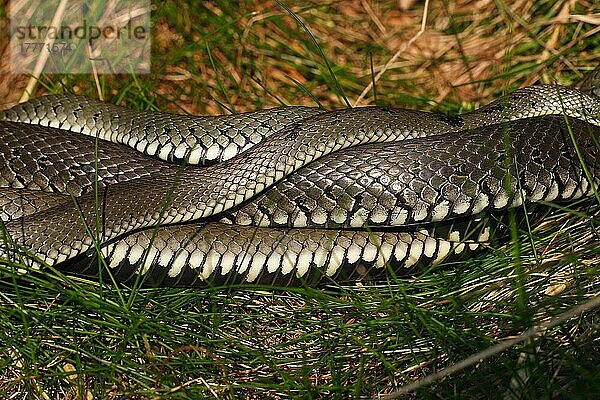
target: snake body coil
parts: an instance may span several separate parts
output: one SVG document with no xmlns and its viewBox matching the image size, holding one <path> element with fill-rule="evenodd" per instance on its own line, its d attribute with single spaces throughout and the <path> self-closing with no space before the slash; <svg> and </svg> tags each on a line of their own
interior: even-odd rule
<svg viewBox="0 0 600 400">
<path fill-rule="evenodd" d="M 600 181 L 600 99 L 594 95 L 594 84 L 581 89 L 557 86 L 533 86 L 519 90 L 472 113 L 450 116 L 379 107 L 370 107 L 329 111 L 306 107 L 288 107 L 229 116 L 195 117 L 136 111 L 72 95 L 45 96 L 17 106 L 0 114 L 0 212 L 10 238 L 0 251 L 0 258 L 10 258 L 20 245 L 38 259 L 33 264 L 61 264 L 78 273 L 94 272 L 98 267 L 96 248 L 101 251 L 113 273 L 122 280 L 143 276 L 159 283 L 181 285 L 246 282 L 288 285 L 375 276 L 392 267 L 397 272 L 417 264 L 430 264 L 454 253 L 476 249 L 488 242 L 504 212 L 528 203 L 572 201 L 592 194 Z"/>
</svg>

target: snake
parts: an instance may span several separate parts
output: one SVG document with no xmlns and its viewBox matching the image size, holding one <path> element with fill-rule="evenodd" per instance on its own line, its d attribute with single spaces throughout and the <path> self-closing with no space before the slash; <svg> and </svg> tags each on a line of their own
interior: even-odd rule
<svg viewBox="0 0 600 400">
<path fill-rule="evenodd" d="M 453 115 L 378 106 L 327 110 L 317 107 L 289 106 L 231 115 L 196 116 L 136 110 L 73 94 L 49 95 L 35 98 L 0 113 L 0 213 L 3 231 L 0 258 L 20 273 L 51 266 L 76 274 L 93 275 L 106 270 L 118 281 L 139 281 L 155 285 L 186 286 L 249 284 L 292 286 L 388 278 L 486 247 L 507 228 L 506 216 L 514 212 L 527 216 L 546 203 L 566 203 L 596 195 L 600 177 L 600 66 L 576 86 L 542 85 L 526 86 L 471 112 Z"/>
</svg>

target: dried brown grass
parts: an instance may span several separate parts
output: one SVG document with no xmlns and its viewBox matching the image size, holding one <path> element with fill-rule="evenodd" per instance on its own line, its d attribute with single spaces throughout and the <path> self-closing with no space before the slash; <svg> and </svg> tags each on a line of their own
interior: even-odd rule
<svg viewBox="0 0 600 400">
<path fill-rule="evenodd" d="M 531 0 L 498 1 L 484 0 L 432 1 L 426 31 L 402 53 L 376 85 L 383 102 L 403 106 L 395 96 L 400 93 L 437 102 L 488 102 L 504 90 L 540 82 L 568 82 L 561 76 L 565 72 L 575 72 L 592 65 L 600 58 L 600 49 L 586 48 L 575 51 L 585 38 L 600 32 L 600 16 L 593 1 L 564 0 L 546 4 Z M 214 114 L 224 111 L 214 100 L 224 98 L 217 81 L 218 74 L 230 102 L 239 113 L 257 107 L 253 97 L 262 96 L 264 107 L 279 105 L 275 99 L 265 94 L 262 86 L 289 104 L 314 104 L 308 96 L 301 96 L 292 78 L 306 87 L 327 107 L 343 107 L 344 103 L 322 79 L 316 79 L 306 70 L 323 69 L 313 50 L 306 51 L 306 41 L 289 35 L 289 30 L 302 30 L 273 0 L 241 3 L 237 16 L 237 26 L 244 29 L 239 41 L 237 54 L 231 54 L 217 46 L 211 49 L 218 71 L 211 66 L 206 53 L 196 52 L 187 64 L 179 61 L 171 64 L 164 55 L 192 40 L 202 42 L 203 38 L 194 27 L 204 21 L 195 21 L 189 5 L 181 4 L 181 15 L 189 20 L 177 25 L 157 15 L 153 34 L 155 54 L 158 60 L 166 60 L 160 74 L 145 78 L 159 81 L 155 93 L 175 102 L 186 112 Z M 366 0 L 336 2 L 289 2 L 290 6 L 307 25 L 333 66 L 343 71 L 339 79 L 351 104 L 370 82 L 372 74 L 380 71 L 394 53 L 416 34 L 423 14 L 422 4 L 410 0 L 377 2 Z M 0 107 L 5 108 L 16 103 L 28 77 L 11 75 L 8 69 L 7 49 L 4 42 L 0 64 Z M 86 81 L 70 88 L 92 96 L 95 89 Z M 509 70 L 531 62 L 537 65 L 522 72 Z M 218 34 L 220 26 L 207 26 L 204 31 Z M 5 18 L 0 23 L 1 33 L 7 33 L 7 22 Z M 373 104 L 373 98 L 370 94 L 360 105 Z M 117 93 L 119 77 L 113 77 L 114 86 Z M 215 15 L 222 12 L 208 3 Z M 371 72 L 370 56 L 374 67 Z M 45 91 L 38 88 L 38 95 Z"/>
</svg>

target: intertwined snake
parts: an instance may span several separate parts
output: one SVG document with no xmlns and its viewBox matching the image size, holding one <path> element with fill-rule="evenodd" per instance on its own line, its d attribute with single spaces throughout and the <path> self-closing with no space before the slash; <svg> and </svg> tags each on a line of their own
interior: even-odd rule
<svg viewBox="0 0 600 400">
<path fill-rule="evenodd" d="M 26 266 L 59 265 L 78 273 L 95 272 L 104 261 L 118 279 L 142 278 L 169 285 L 218 284 L 242 282 L 289 285 L 376 276 L 386 272 L 400 273 L 410 266 L 435 263 L 452 253 L 474 250 L 488 242 L 508 210 L 542 202 L 566 202 L 592 195 L 600 181 L 600 104 L 595 71 L 579 88 L 545 85 L 525 87 L 474 112 L 451 116 L 377 106 L 329 111 L 317 108 L 287 107 L 228 116 L 200 117 L 136 111 L 73 95 L 56 95 L 37 98 L 0 113 L 0 210 L 5 227 L 0 259 L 12 260 L 27 252 Z"/>
</svg>

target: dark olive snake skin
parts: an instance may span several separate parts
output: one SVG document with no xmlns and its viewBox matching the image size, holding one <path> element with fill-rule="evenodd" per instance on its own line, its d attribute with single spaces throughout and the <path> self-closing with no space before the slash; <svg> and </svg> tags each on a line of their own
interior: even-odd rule
<svg viewBox="0 0 600 400">
<path fill-rule="evenodd" d="M 400 109 L 369 107 L 329 111 L 306 107 L 287 107 L 229 116 L 197 117 L 131 110 L 71 94 L 40 97 L 0 113 L 0 213 L 8 234 L 0 251 L 0 258 L 14 258 L 17 246 L 29 251 L 31 266 L 58 265 L 77 273 L 93 273 L 98 269 L 95 241 L 112 273 L 124 280 L 142 277 L 156 284 L 185 285 L 248 283 L 287 285 L 351 280 L 406 271 L 409 267 L 434 263 L 453 253 L 476 250 L 490 240 L 507 210 L 543 202 L 566 202 L 592 195 L 600 180 L 600 100 L 596 78 L 586 78 L 580 88 L 541 85 L 524 88 L 471 113 L 450 116 Z"/>
</svg>

